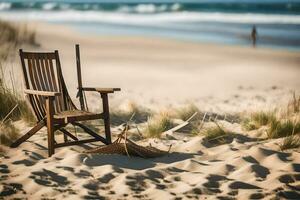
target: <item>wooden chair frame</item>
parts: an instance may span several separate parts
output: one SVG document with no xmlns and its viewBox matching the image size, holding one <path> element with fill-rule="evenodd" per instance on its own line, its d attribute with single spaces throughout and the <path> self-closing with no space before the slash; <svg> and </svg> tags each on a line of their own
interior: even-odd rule
<svg viewBox="0 0 300 200">
<path fill-rule="evenodd" d="M 100 141 L 105 144 L 111 144 L 111 138 L 109 110 L 108 94 L 120 91 L 120 88 L 104 88 L 82 87 L 79 45 L 76 45 L 76 56 L 78 83 L 78 95 L 81 109 L 79 110 L 72 101 L 67 90 L 62 73 L 58 51 L 44 53 L 38 52 L 25 52 L 21 49 L 19 50 L 25 86 L 24 92 L 37 120 L 37 124 L 10 146 L 13 148 L 17 147 L 22 143 L 28 139 L 45 126 L 47 127 L 48 147 L 48 153 L 49 157 L 55 153 L 55 149 L 61 147 L 75 145 L 92 142 Z M 103 112 L 101 113 L 93 113 L 88 111 L 87 103 L 84 94 L 85 91 L 92 91 L 97 92 L 101 95 Z M 80 121 L 94 120 L 98 119 L 104 119 L 105 138 L 101 136 L 85 125 Z M 92 137 L 91 139 L 86 139 L 80 140 L 74 135 L 64 128 L 69 124 L 79 127 Z M 64 142 L 60 143 L 56 143 L 54 132 L 59 131 L 63 133 L 64 137 Z M 69 142 L 68 137 L 73 140 Z"/>
</svg>

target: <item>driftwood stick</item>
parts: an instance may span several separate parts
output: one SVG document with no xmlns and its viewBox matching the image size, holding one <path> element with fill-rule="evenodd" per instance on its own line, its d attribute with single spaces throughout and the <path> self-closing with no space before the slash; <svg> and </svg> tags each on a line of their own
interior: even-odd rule
<svg viewBox="0 0 300 200">
<path fill-rule="evenodd" d="M 184 127 L 189 124 L 189 123 L 198 113 L 199 112 L 195 112 L 192 116 L 182 123 L 162 133 L 164 135 L 169 134 L 167 133 L 172 133 Z"/>
</svg>

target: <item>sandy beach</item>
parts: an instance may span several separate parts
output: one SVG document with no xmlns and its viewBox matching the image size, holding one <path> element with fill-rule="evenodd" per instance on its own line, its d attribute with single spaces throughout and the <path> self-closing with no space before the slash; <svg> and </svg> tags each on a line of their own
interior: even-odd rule
<svg viewBox="0 0 300 200">
<path fill-rule="evenodd" d="M 172 146 L 169 154 L 163 157 L 148 159 L 115 155 L 87 154 L 86 150 L 100 145 L 100 143 L 57 149 L 54 155 L 48 159 L 46 128 L 15 149 L 4 147 L 6 153 L 0 160 L 0 190 L 4 199 L 188 199 L 300 199 L 300 153 L 299 148 L 281 152 L 278 145 L 284 138 L 264 140 L 266 125 L 254 131 L 243 131 L 241 124 L 219 119 L 220 124 L 235 135 L 223 145 L 207 144 L 201 135 L 192 135 L 180 130 L 173 134 L 173 138 L 142 138 L 137 144 L 150 145 L 165 150 Z M 58 25 L 39 23 L 29 25 L 35 31 L 39 47 L 23 46 L 24 50 L 39 51 L 48 51 L 59 50 L 64 77 L 71 95 L 75 101 L 77 83 L 74 45 L 80 43 L 83 81 L 83 86 L 120 87 L 122 91 L 110 96 L 111 109 L 125 109 L 129 102 L 157 111 L 175 108 L 190 104 L 196 105 L 201 111 L 232 115 L 276 108 L 283 108 L 291 98 L 294 91 L 299 94 L 300 90 L 300 53 L 296 52 L 270 49 L 195 43 L 146 37 L 107 37 L 81 33 L 69 27 Z M 100 108 L 100 99 L 98 94 L 87 94 L 90 109 L 95 110 Z M 16 75 L 20 74 L 19 59 L 17 53 L 8 60 Z M 25 122 L 17 122 L 16 126 L 24 132 L 30 128 Z M 113 126 L 113 136 L 120 132 L 120 127 Z M 62 140 L 62 135 L 58 135 L 58 140 Z M 144 127 L 146 122 L 138 126 Z"/>
<path fill-rule="evenodd" d="M 81 44 L 81 52 L 83 85 L 99 87 L 122 87 L 122 92 L 112 96 L 112 104 L 118 106 L 123 102 L 130 101 L 154 109 L 160 107 L 184 105 L 192 103 L 198 106 L 201 110 L 218 112 L 222 113 L 248 111 L 260 109 L 269 109 L 286 103 L 291 98 L 293 90 L 299 93 L 300 84 L 299 73 L 300 56 L 299 52 L 290 52 L 282 50 L 276 50 L 247 47 L 207 44 L 195 43 L 155 38 L 123 37 L 117 37 L 99 36 L 91 34 L 84 34 L 62 25 L 51 25 L 38 23 L 30 25 L 37 33 L 37 40 L 41 47 L 23 47 L 27 50 L 41 50 L 48 51 L 59 50 L 63 73 L 71 95 L 75 98 L 77 85 L 75 54 L 75 43 Z M 19 69 L 19 58 L 13 58 L 14 68 Z"/>
</svg>

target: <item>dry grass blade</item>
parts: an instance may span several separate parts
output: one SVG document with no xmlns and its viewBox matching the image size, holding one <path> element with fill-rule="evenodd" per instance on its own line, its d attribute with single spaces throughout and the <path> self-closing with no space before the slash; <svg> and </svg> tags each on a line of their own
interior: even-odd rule
<svg viewBox="0 0 300 200">
<path fill-rule="evenodd" d="M 162 136 L 162 133 L 170 129 L 174 126 L 173 122 L 169 114 L 165 112 L 158 114 L 149 118 L 147 125 L 146 133 L 148 137 L 158 137 L 158 138 Z"/>
<path fill-rule="evenodd" d="M 276 117 L 274 112 L 264 112 L 260 111 L 262 112 L 256 112 L 251 114 L 249 118 L 245 119 L 242 124 L 243 128 L 248 131 L 258 129 L 263 126 L 269 125 L 270 124 L 276 120 Z"/>
<path fill-rule="evenodd" d="M 219 144 L 224 144 L 229 136 L 231 136 L 231 133 L 227 131 L 223 128 L 215 121 L 213 122 L 217 125 L 214 127 L 209 128 L 204 132 L 205 138 L 204 136 L 204 141 L 209 142 L 213 142 Z"/>
<path fill-rule="evenodd" d="M 292 136 L 285 137 L 282 142 L 283 143 L 279 144 L 280 150 L 283 151 L 288 149 L 299 148 L 300 146 L 300 139 L 299 135 L 290 135 Z"/>
<path fill-rule="evenodd" d="M 290 136 L 295 134 L 300 133 L 300 122 L 295 120 L 286 119 L 281 121 L 277 120 L 273 121 L 270 125 L 270 127 L 267 133 L 268 138 L 270 139 L 274 138 L 278 138 Z"/>
<path fill-rule="evenodd" d="M 4 123 L 5 121 L 13 112 L 18 106 L 18 104 L 16 104 L 6 116 L 2 119 L 1 123 Z"/>
</svg>

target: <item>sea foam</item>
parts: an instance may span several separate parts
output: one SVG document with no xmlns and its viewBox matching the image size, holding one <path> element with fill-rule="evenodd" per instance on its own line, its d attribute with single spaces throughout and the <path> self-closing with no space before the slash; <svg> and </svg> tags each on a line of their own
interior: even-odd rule
<svg viewBox="0 0 300 200">
<path fill-rule="evenodd" d="M 67 10 L 69 11 L 4 11 L 0 12 L 0 17 L 3 18 L 13 20 L 37 20 L 59 22 L 94 22 L 126 24 L 158 24 L 164 22 L 211 22 L 234 23 L 257 24 L 300 24 L 300 15 L 290 15 L 268 14 L 256 14 L 250 13 L 246 14 L 232 13 L 226 13 L 186 12 L 176 12 L 148 14 L 125 13 L 119 12 L 84 11 Z M 145 9 L 151 10 L 150 7 Z"/>
</svg>

